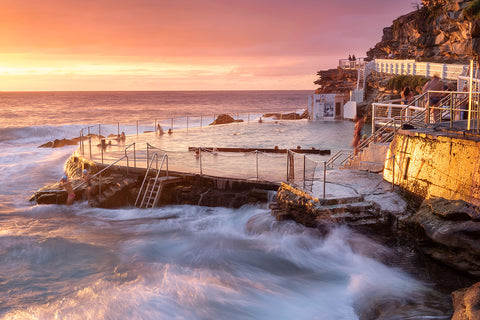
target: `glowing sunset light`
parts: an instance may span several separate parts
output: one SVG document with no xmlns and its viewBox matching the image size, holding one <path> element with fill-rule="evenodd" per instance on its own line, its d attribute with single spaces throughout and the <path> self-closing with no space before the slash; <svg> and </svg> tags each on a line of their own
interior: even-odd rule
<svg viewBox="0 0 480 320">
<path fill-rule="evenodd" d="M 390 24 L 393 19 L 412 10 L 411 0 L 376 0 L 365 3 L 352 0 L 330 1 L 321 0 L 281 1 L 263 0 L 232 1 L 228 0 L 126 1 L 104 0 L 100 1 L 48 0 L 40 2 L 31 0 L 21 1 L 5 0 L 0 2 L 0 91 L 58 90 L 201 90 L 286 89 L 313 89 L 317 70 L 336 67 L 338 60 L 352 54 L 360 57 L 381 38 L 382 29 Z"/>
</svg>

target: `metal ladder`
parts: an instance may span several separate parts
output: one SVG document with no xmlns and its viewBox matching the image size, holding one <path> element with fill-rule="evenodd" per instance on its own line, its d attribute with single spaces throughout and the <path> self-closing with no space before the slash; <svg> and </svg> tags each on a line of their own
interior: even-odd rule
<svg viewBox="0 0 480 320">
<path fill-rule="evenodd" d="M 138 206 L 140 208 L 152 208 L 156 206 L 160 197 L 163 187 L 164 182 L 170 179 L 168 175 L 168 157 L 166 154 L 163 156 L 160 168 L 151 170 L 156 170 L 156 174 L 154 178 L 148 176 L 152 165 L 154 160 L 158 160 L 158 154 L 154 153 L 152 156 L 143 181 L 136 199 L 135 206 Z M 166 160 L 167 166 L 167 176 L 160 177 L 161 168 L 162 168 Z M 149 179 L 146 185 L 145 182 Z"/>
</svg>

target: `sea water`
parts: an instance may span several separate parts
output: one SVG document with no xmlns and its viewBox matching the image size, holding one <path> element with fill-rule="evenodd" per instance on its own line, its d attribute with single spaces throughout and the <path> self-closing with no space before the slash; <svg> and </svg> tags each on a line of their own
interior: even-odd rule
<svg viewBox="0 0 480 320">
<path fill-rule="evenodd" d="M 358 319 L 361 314 L 366 319 L 450 319 L 451 305 L 448 293 L 438 289 L 436 282 L 410 262 L 412 254 L 408 248 L 387 246 L 343 226 L 336 227 L 325 237 L 316 230 L 304 227 L 292 221 L 276 221 L 266 207 L 249 205 L 236 209 L 193 206 L 170 206 L 142 210 L 134 208 L 110 209 L 91 208 L 83 201 L 68 207 L 61 205 L 33 205 L 27 201 L 34 191 L 48 183 L 56 182 L 63 173 L 63 164 L 78 147 L 38 148 L 40 144 L 56 139 L 77 137 L 81 129 L 101 123 L 120 122 L 134 134 L 136 118 L 152 128 L 152 119 L 163 116 L 204 115 L 211 113 L 251 113 L 254 118 L 266 111 L 286 111 L 306 108 L 306 91 L 253 92 L 86 92 L 0 93 L 0 318 L 5 319 Z M 348 148 L 354 125 L 350 122 L 282 122 L 247 128 L 237 124 L 206 129 L 213 145 L 216 137 L 240 137 L 237 143 L 259 148 L 279 144 L 288 148 L 300 144 L 306 147 L 329 148 Z M 165 138 L 163 147 L 174 148 Z M 184 127 L 185 140 L 196 133 L 187 134 Z M 107 130 L 116 131 L 114 125 Z"/>
</svg>

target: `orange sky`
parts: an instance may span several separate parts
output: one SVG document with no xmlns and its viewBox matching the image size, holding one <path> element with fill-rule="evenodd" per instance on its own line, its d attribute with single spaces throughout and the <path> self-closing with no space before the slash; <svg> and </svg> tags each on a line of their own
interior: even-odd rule
<svg viewBox="0 0 480 320">
<path fill-rule="evenodd" d="M 391 25 L 393 19 L 412 10 L 412 0 L 373 0 L 369 1 L 345 0 L 137 0 L 0 0 L 0 91 L 75 90 L 240 90 L 263 89 L 313 89 L 317 70 L 336 67 L 339 58 L 347 57 L 351 53 L 360 57 L 381 38 L 383 28 Z"/>
</svg>

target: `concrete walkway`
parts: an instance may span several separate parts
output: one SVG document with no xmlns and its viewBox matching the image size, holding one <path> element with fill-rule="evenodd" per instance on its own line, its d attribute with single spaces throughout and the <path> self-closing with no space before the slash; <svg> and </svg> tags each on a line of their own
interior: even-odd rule
<svg viewBox="0 0 480 320">
<path fill-rule="evenodd" d="M 397 215 L 401 215 L 405 213 L 407 206 L 405 200 L 396 192 L 392 189 L 392 185 L 383 179 L 382 174 L 372 173 L 363 171 L 344 169 L 332 170 L 327 171 L 325 191 L 325 198 L 330 199 L 336 199 L 356 197 L 360 196 L 364 198 L 364 201 L 370 202 L 376 205 L 383 211 L 389 212 Z M 315 181 L 312 190 L 311 195 L 316 198 L 323 199 L 323 181 Z"/>
</svg>

